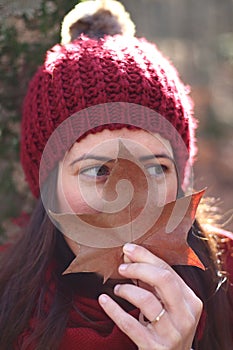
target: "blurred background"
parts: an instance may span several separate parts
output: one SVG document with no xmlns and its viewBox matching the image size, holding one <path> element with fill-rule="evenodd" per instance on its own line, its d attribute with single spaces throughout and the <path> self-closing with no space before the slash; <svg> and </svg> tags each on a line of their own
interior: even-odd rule
<svg viewBox="0 0 233 350">
<path fill-rule="evenodd" d="M 195 180 L 195 190 L 207 186 L 206 196 L 213 197 L 212 206 L 219 205 L 223 216 L 223 221 L 227 221 L 232 213 L 233 205 L 233 0 L 228 0 L 121 0 L 137 26 L 137 36 L 143 36 L 156 43 L 165 55 L 175 64 L 184 82 L 191 86 L 192 96 L 195 101 L 195 114 L 199 120 L 198 138 L 199 148 L 198 158 L 194 168 Z M 73 8 L 79 1 L 75 0 L 66 1 L 58 0 L 47 1 L 43 0 L 32 1 L 28 0 L 0 0 L 0 242 L 14 238 L 19 228 L 33 208 L 34 201 L 25 182 L 19 160 L 20 123 L 22 102 L 30 79 L 37 67 L 43 60 L 46 50 L 56 43 L 60 41 L 60 23 L 65 14 Z M 224 227 L 233 230 L 233 219 Z"/>
</svg>

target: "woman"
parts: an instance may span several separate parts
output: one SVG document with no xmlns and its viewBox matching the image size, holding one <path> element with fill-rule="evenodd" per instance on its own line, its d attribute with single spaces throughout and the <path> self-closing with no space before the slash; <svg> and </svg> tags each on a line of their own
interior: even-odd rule
<svg viewBox="0 0 233 350">
<path fill-rule="evenodd" d="M 92 215 L 106 210 L 103 199 L 109 203 L 115 199 L 108 184 L 112 181 L 116 163 L 119 159 L 127 160 L 127 172 L 133 173 L 130 163 L 135 163 L 152 182 L 156 195 L 155 204 L 161 206 L 182 196 L 190 183 L 190 169 L 195 153 L 195 120 L 192 114 L 192 104 L 185 88 L 172 65 L 165 59 L 155 46 L 145 40 L 119 35 L 112 37 L 108 35 L 100 39 L 91 38 L 82 35 L 70 43 L 56 46 L 48 51 L 43 66 L 39 68 L 31 82 L 25 99 L 22 124 L 21 159 L 27 180 L 33 193 L 39 199 L 28 227 L 15 244 L 8 248 L 1 258 L 0 287 L 0 311 L 1 349 L 94 349 L 142 349 L 197 350 L 230 349 L 232 345 L 232 315 L 226 284 L 222 283 L 221 264 L 215 237 L 204 233 L 196 220 L 189 232 L 189 243 L 206 267 L 206 271 L 192 266 L 171 266 L 143 247 L 135 244 L 124 244 L 123 251 L 124 263 L 119 265 L 117 274 L 104 283 L 101 275 L 84 269 L 80 273 L 63 274 L 78 254 L 76 240 L 70 236 L 66 226 L 62 227 L 49 217 L 49 210 L 61 213 L 76 213 L 80 215 Z M 143 196 L 143 188 L 136 178 L 139 193 Z"/>
</svg>

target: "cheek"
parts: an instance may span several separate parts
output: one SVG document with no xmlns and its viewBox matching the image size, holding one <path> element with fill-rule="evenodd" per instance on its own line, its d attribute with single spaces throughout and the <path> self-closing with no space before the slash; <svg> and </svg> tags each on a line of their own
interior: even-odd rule
<svg viewBox="0 0 233 350">
<path fill-rule="evenodd" d="M 176 200 L 177 196 L 177 191 L 178 185 L 176 176 L 168 176 L 165 181 L 160 184 L 158 184 L 158 194 L 157 192 L 158 199 L 157 204 L 158 206 L 162 206 L 165 205 L 165 204 Z"/>
<path fill-rule="evenodd" d="M 63 196 L 64 202 L 66 205 L 72 212 L 80 214 L 88 212 L 88 206 L 82 197 L 82 196 L 78 190 L 72 190 L 72 189 L 68 187 L 68 188 L 64 190 Z"/>
<path fill-rule="evenodd" d="M 59 208 L 61 212 L 69 212 L 79 214 L 93 214 L 102 209 L 103 205 L 101 198 L 101 191 L 98 192 L 98 188 L 90 184 L 84 183 L 79 183 L 76 176 L 68 176 L 64 175 L 63 177 L 59 179 L 58 184 L 58 192 Z"/>
<path fill-rule="evenodd" d="M 178 185 L 177 178 L 174 174 L 174 176 L 169 177 L 166 182 L 166 203 L 168 203 L 172 201 L 175 201 L 177 197 Z"/>
<path fill-rule="evenodd" d="M 85 201 L 79 189 L 76 178 L 72 176 L 67 177 L 63 175 L 62 179 L 60 178 L 58 182 L 58 189 L 57 187 L 58 192 L 59 210 L 62 212 L 68 212 L 83 214 L 81 213 L 86 213 L 90 211 L 89 207 Z"/>
</svg>

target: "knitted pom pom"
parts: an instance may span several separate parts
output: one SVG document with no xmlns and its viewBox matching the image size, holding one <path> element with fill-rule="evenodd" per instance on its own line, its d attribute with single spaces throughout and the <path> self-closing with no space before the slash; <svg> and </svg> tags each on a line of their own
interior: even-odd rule
<svg viewBox="0 0 233 350">
<path fill-rule="evenodd" d="M 100 38 L 105 36 L 103 35 L 111 35 L 120 34 L 130 36 L 134 36 L 135 32 L 135 26 L 122 4 L 114 0 L 91 0 L 77 4 L 63 19 L 61 30 L 61 43 L 64 44 L 68 43 L 74 40 L 82 34 L 85 34 L 93 38 Z"/>
</svg>

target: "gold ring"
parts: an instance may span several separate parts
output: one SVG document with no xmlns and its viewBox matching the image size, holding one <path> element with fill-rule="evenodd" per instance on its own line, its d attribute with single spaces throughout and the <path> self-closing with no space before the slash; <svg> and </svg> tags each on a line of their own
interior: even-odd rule
<svg viewBox="0 0 233 350">
<path fill-rule="evenodd" d="M 150 323 L 153 324 L 157 323 L 162 317 L 165 313 L 165 311 L 166 311 L 163 307 L 161 311 Z"/>
</svg>

